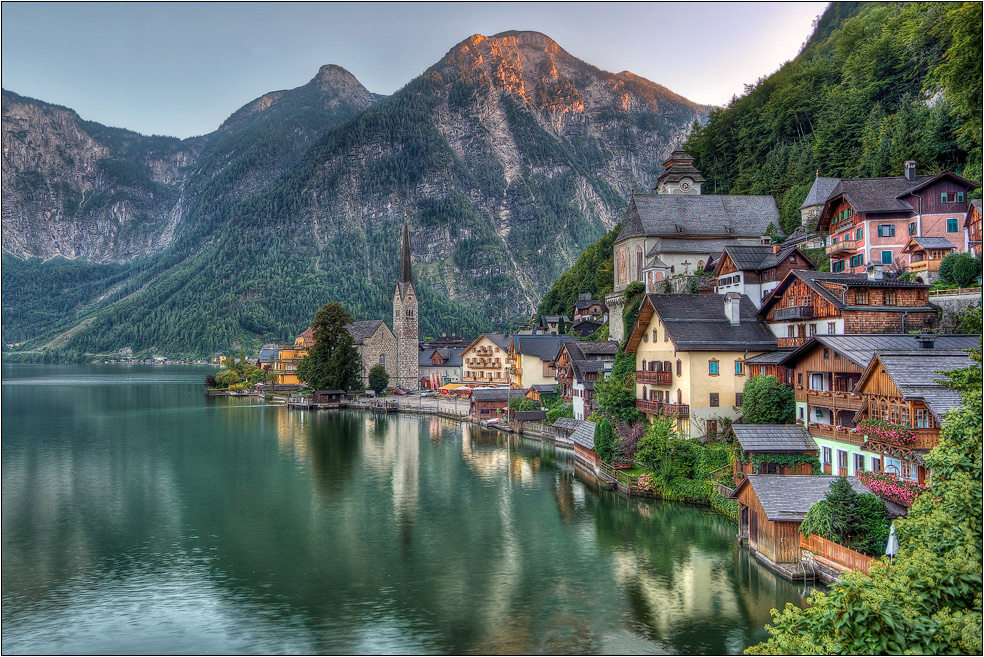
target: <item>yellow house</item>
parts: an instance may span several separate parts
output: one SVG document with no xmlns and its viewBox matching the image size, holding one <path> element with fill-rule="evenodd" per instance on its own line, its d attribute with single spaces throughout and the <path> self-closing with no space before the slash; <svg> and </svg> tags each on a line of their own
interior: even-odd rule
<svg viewBox="0 0 984 657">
<path fill-rule="evenodd" d="M 508 356 L 509 344 L 508 336 L 501 333 L 484 333 L 471 343 L 462 354 L 462 382 L 466 384 L 483 385 L 509 384 L 510 380 Z"/>
<path fill-rule="evenodd" d="M 741 394 L 749 374 L 744 362 L 746 358 L 777 349 L 777 339 L 765 324 L 756 319 L 757 309 L 748 297 L 733 292 L 726 294 L 649 294 L 645 299 L 626 343 L 625 352 L 636 354 L 636 407 L 648 416 L 677 416 L 678 431 L 683 438 L 723 433 L 720 421 L 726 418 L 735 419 L 740 415 L 733 408 L 742 406 Z"/>
<path fill-rule="evenodd" d="M 301 384 L 296 375 L 297 367 L 300 361 L 307 353 L 308 347 L 295 345 L 293 346 L 284 345 L 279 348 L 279 354 L 273 365 L 273 370 L 276 376 L 276 384 L 282 385 L 289 384 Z"/>
<path fill-rule="evenodd" d="M 556 358 L 564 342 L 577 340 L 576 336 L 548 335 L 514 335 L 509 343 L 508 359 L 511 387 L 525 390 L 534 385 L 556 385 Z"/>
</svg>

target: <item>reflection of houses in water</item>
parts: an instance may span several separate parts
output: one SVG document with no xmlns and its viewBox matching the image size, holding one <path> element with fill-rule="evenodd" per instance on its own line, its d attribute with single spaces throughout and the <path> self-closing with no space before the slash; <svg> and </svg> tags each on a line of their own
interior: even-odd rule
<svg viewBox="0 0 984 657">
<path fill-rule="evenodd" d="M 299 462 L 307 462 L 309 453 L 308 436 L 307 426 L 310 420 L 308 411 L 295 411 L 283 406 L 276 409 L 277 415 L 277 429 L 278 449 L 282 454 L 292 456 Z"/>
</svg>

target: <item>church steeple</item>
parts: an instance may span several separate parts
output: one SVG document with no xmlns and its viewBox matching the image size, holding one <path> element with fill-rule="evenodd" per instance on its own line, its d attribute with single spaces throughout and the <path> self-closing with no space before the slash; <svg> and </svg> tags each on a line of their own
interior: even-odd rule
<svg viewBox="0 0 984 657">
<path fill-rule="evenodd" d="M 413 283 L 409 240 L 408 223 L 405 221 L 403 228 L 402 253 L 398 283 Z"/>
</svg>

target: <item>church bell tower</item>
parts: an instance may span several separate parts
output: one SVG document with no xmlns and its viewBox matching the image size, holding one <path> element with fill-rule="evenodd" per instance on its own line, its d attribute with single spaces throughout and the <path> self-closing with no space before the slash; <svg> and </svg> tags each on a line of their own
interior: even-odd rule
<svg viewBox="0 0 984 657">
<path fill-rule="evenodd" d="M 399 275 L 394 297 L 393 307 L 394 311 L 393 328 L 397 341 L 397 379 L 393 384 L 401 388 L 417 390 L 419 383 L 418 353 L 419 349 L 418 336 L 418 301 L 413 282 L 409 238 L 408 225 L 405 221 L 403 233 L 402 251 Z"/>
</svg>

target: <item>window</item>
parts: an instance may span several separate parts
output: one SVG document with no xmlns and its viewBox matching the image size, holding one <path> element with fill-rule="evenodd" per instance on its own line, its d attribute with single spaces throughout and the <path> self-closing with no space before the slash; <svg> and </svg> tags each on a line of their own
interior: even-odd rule
<svg viewBox="0 0 984 657">
<path fill-rule="evenodd" d="M 890 250 L 883 250 L 881 253 L 881 260 L 882 264 L 893 264 L 893 252 Z"/>
<path fill-rule="evenodd" d="M 664 342 L 668 342 L 669 341 L 669 337 L 667 332 L 664 329 Z"/>
<path fill-rule="evenodd" d="M 809 334 L 811 337 L 817 335 L 817 323 L 813 323 L 809 325 Z"/>
<path fill-rule="evenodd" d="M 837 450 L 838 462 L 838 467 L 840 468 L 847 469 L 848 465 L 848 452 L 841 450 Z"/>
<path fill-rule="evenodd" d="M 964 192 L 957 192 L 956 195 L 956 202 L 960 203 L 964 202 L 965 198 L 964 196 Z"/>
<path fill-rule="evenodd" d="M 828 447 L 822 447 L 823 457 L 823 464 L 828 465 L 832 465 L 832 449 Z"/>
<path fill-rule="evenodd" d="M 741 407 L 742 405 L 742 399 L 743 393 L 739 392 L 735 392 L 735 406 Z"/>
<path fill-rule="evenodd" d="M 823 353 L 823 359 L 829 359 L 830 357 L 830 352 L 829 348 L 825 347 L 824 347 L 822 351 Z"/>
<path fill-rule="evenodd" d="M 831 271 L 836 273 L 844 271 L 845 267 L 843 260 L 839 260 L 831 263 Z"/>
<path fill-rule="evenodd" d="M 912 222 L 908 224 L 908 234 L 911 236 L 915 236 L 917 233 L 917 224 L 916 222 Z"/>
<path fill-rule="evenodd" d="M 855 475 L 865 470 L 864 462 L 865 458 L 863 454 L 854 454 L 854 471 Z"/>
<path fill-rule="evenodd" d="M 709 363 L 709 375 L 714 376 L 719 376 L 719 361 L 715 360 L 711 360 Z"/>
<path fill-rule="evenodd" d="M 804 419 L 804 410 L 801 406 L 799 409 L 799 419 L 802 420 Z"/>
<path fill-rule="evenodd" d="M 836 323 L 834 322 L 828 322 L 827 328 L 827 332 L 830 336 L 831 335 L 835 334 L 836 330 Z"/>
<path fill-rule="evenodd" d="M 862 305 L 868 305 L 868 290 L 857 290 L 855 300 L 857 304 Z"/>
<path fill-rule="evenodd" d="M 858 227 L 855 231 L 855 240 L 861 240 L 863 237 L 863 227 Z"/>
<path fill-rule="evenodd" d="M 883 295 L 884 299 L 884 305 L 896 305 L 896 291 L 886 290 Z"/>
<path fill-rule="evenodd" d="M 378 363 L 384 366 L 385 367 L 386 362 L 386 358 L 385 354 L 380 354 L 378 361 Z"/>
<path fill-rule="evenodd" d="M 654 327 L 652 334 L 652 338 L 653 342 L 656 342 L 657 341 L 658 333 L 657 329 L 655 328 Z"/>
<path fill-rule="evenodd" d="M 677 359 L 676 364 L 676 375 L 681 377 L 682 373 L 682 361 Z"/>
<path fill-rule="evenodd" d="M 882 225 L 878 225 L 878 237 L 895 237 L 895 224 L 884 224 Z"/>
<path fill-rule="evenodd" d="M 794 254 L 790 256 L 790 262 L 795 264 L 796 262 L 797 264 L 797 259 L 795 254 Z"/>
<path fill-rule="evenodd" d="M 649 339 L 648 333 L 644 333 L 642 337 L 643 342 L 644 342 L 648 343 Z"/>
<path fill-rule="evenodd" d="M 877 473 L 881 473 L 881 459 L 873 457 L 871 463 L 871 471 Z"/>
<path fill-rule="evenodd" d="M 735 360 L 735 372 L 736 376 L 744 376 L 743 364 L 743 360 Z"/>
<path fill-rule="evenodd" d="M 709 393 L 709 407 L 719 407 L 719 393 Z"/>
<path fill-rule="evenodd" d="M 929 410 L 924 408 L 916 409 L 915 420 L 915 428 L 932 428 L 934 425 L 932 416 Z"/>
<path fill-rule="evenodd" d="M 941 203 L 947 203 L 948 201 L 948 197 L 946 192 L 942 192 L 941 195 Z"/>
<path fill-rule="evenodd" d="M 804 385 L 803 384 L 803 374 L 804 373 L 801 372 L 797 373 L 797 384 L 800 386 Z"/>
<path fill-rule="evenodd" d="M 795 329 L 793 325 L 788 325 L 787 328 L 787 337 L 791 338 L 795 337 Z"/>
<path fill-rule="evenodd" d="M 947 218 L 947 233 L 955 233 L 959 231 L 958 224 L 958 218 Z"/>
</svg>

